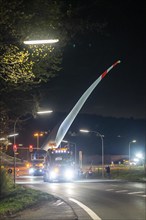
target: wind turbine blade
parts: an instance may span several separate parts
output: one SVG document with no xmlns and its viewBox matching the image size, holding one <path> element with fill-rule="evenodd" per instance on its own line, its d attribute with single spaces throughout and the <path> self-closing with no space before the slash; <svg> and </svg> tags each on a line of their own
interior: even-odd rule
<svg viewBox="0 0 146 220">
<path fill-rule="evenodd" d="M 73 108 L 62 123 L 59 128 L 57 132 L 55 140 L 51 140 L 51 142 L 46 144 L 43 147 L 44 150 L 48 150 L 50 144 L 50 147 L 54 145 L 56 147 L 58 147 L 66 134 L 75 118 L 79 112 L 86 101 L 87 99 L 95 88 L 103 78 L 107 75 L 109 71 L 115 67 L 116 65 L 120 63 L 120 60 L 118 60 L 98 77 L 91 85 L 84 93 Z"/>
</svg>

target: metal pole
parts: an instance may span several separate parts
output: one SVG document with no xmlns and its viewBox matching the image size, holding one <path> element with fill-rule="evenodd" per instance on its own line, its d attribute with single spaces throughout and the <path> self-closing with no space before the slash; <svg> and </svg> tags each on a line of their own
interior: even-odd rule
<svg viewBox="0 0 146 220">
<path fill-rule="evenodd" d="M 14 150 L 14 189 L 16 185 L 16 155 Z"/>
<path fill-rule="evenodd" d="M 37 151 L 39 148 L 39 134 L 38 132 L 37 139 Z"/>
<path fill-rule="evenodd" d="M 98 134 L 99 137 L 100 135 L 102 147 L 102 178 L 104 178 L 104 148 L 103 135 L 98 132 L 95 131 L 96 134 Z M 94 131 L 90 131 L 93 132 L 94 132 Z"/>
<path fill-rule="evenodd" d="M 130 165 L 130 146 L 131 142 L 129 142 L 129 167 Z"/>
<path fill-rule="evenodd" d="M 0 176 L 1 178 L 2 172 L 2 147 L 0 145 Z M 0 179 L 0 196 L 2 193 L 2 180 Z"/>
<path fill-rule="evenodd" d="M 79 166 L 81 170 L 82 168 L 82 151 L 79 151 Z"/>
<path fill-rule="evenodd" d="M 75 146 L 75 166 L 77 165 L 76 162 L 77 164 L 77 160 L 76 149 L 76 144 L 74 142 Z"/>
<path fill-rule="evenodd" d="M 103 138 L 101 134 L 102 146 L 102 178 L 104 178 L 104 149 Z"/>
<path fill-rule="evenodd" d="M 14 150 L 14 189 L 16 185 L 16 155 Z M 14 146 L 16 144 L 15 133 L 16 128 L 16 124 L 19 118 L 18 117 L 15 121 L 14 126 Z"/>
<path fill-rule="evenodd" d="M 68 141 L 69 150 L 71 145 L 71 147 L 74 147 L 74 154 L 75 166 L 77 162 L 77 156 L 76 143 Z M 73 146 L 73 145 L 74 145 L 75 146 Z"/>
<path fill-rule="evenodd" d="M 14 146 L 16 142 L 15 136 L 16 128 L 16 124 L 19 118 L 18 118 L 15 120 L 13 132 L 14 134 Z"/>
</svg>

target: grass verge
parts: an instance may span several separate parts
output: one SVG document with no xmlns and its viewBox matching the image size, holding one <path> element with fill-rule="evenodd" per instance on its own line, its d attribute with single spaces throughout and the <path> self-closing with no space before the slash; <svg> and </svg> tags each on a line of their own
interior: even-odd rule
<svg viewBox="0 0 146 220">
<path fill-rule="evenodd" d="M 146 175 L 143 169 L 129 168 L 128 168 L 124 170 L 122 169 L 120 169 L 112 170 L 111 175 L 112 178 L 121 179 L 127 180 L 130 181 L 142 181 L 145 177 L 146 179 Z"/>
<path fill-rule="evenodd" d="M 13 187 L 5 196 L 0 197 L 1 202 L 0 203 L 0 219 L 2 219 L 16 213 L 17 212 L 23 210 L 27 208 L 30 208 L 35 205 L 42 202 L 43 201 L 53 201 L 54 199 L 54 197 L 48 194 L 44 193 L 40 191 L 34 190 L 26 187 L 20 186 L 16 186 L 15 190 Z"/>
</svg>

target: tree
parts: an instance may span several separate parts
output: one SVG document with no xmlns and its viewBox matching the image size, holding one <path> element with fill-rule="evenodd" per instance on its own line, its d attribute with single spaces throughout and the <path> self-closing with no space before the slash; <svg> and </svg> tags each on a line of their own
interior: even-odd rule
<svg viewBox="0 0 146 220">
<path fill-rule="evenodd" d="M 16 0 L 8 1 L 10 0 L 0 0 L 1 5 L 0 16 L 0 28 L 1 26 L 0 43 L 1 52 L 0 56 L 1 60 L 0 71 L 0 78 L 5 81 L 14 85 L 12 86 L 18 86 L 24 83 L 30 84 L 30 85 L 38 83 L 45 82 L 52 77 L 54 77 L 59 70 L 60 72 L 63 51 L 69 41 L 81 33 L 86 30 L 90 31 L 94 30 L 99 31 L 101 27 L 100 23 L 93 21 L 94 17 L 89 16 L 87 12 L 88 6 L 84 6 L 79 0 L 78 4 L 73 1 L 66 1 L 52 0 L 48 1 L 36 0 L 31 2 L 23 0 L 20 1 Z M 52 38 L 59 39 L 59 43 L 56 45 L 23 46 L 23 40 L 44 39 Z M 94 4 L 99 1 L 93 1 Z"/>
<path fill-rule="evenodd" d="M 30 38 L 30 39 L 38 37 L 38 32 L 40 39 L 43 35 L 39 33 L 44 31 L 39 29 L 45 29 L 52 32 L 53 29 L 52 20 L 49 21 L 50 17 L 48 17 L 44 22 L 44 19 L 47 13 L 43 14 L 41 19 L 36 22 L 38 18 L 38 7 L 41 1 L 36 1 L 33 9 L 33 3 L 31 6 L 29 11 L 26 1 L 20 1 L 14 0 L 10 2 L 7 0 L 5 1 L 1 0 L 0 23 L 1 28 L 0 43 L 1 52 L 0 56 L 1 60 L 0 71 L 0 79 L 17 86 L 24 84 L 22 83 L 33 84 L 40 83 L 41 81 L 45 81 L 49 78 L 55 76 L 56 72 L 60 70 L 59 66 L 61 62 L 61 52 L 60 48 L 56 50 L 54 46 L 49 45 L 34 46 L 30 46 L 24 47 L 23 40 Z M 57 3 L 55 6 L 53 5 L 50 7 L 57 7 Z M 46 33 L 45 37 L 50 37 Z M 33 27 L 35 27 L 35 31 L 34 32 Z M 55 14 L 52 16 L 56 17 Z"/>
<path fill-rule="evenodd" d="M 33 89 L 43 81 L 45 82 L 50 78 L 55 76 L 60 69 L 61 57 L 62 52 L 61 51 L 62 47 L 57 48 L 57 51 L 52 45 L 26 46 L 23 44 L 23 40 L 31 39 L 35 37 L 37 38 L 40 33 L 40 27 L 48 31 L 48 27 L 53 30 L 52 19 L 49 21 L 47 20 L 43 21 L 47 13 L 47 10 L 46 12 L 39 22 L 38 13 L 39 5 L 42 5 L 40 1 L 33 1 L 33 4 L 29 5 L 29 3 L 25 1 L 20 1 L 14 0 L 10 1 L 6 0 L 7 1 L 0 0 L 1 9 L 0 12 L 0 25 L 1 29 L 0 36 L 0 57 L 1 61 L 0 66 L 0 87 L 1 101 L 0 105 L 1 113 L 1 137 L 8 133 L 8 128 L 10 129 L 13 124 L 15 120 L 20 114 L 24 115 L 31 112 L 33 114 L 37 105 L 36 98 L 36 90 Z M 58 5 L 52 2 L 54 1 L 50 1 L 51 5 L 50 7 L 57 7 L 51 9 L 53 14 L 57 9 Z M 59 16 L 53 15 L 55 19 Z M 49 37 L 48 34 L 44 37 Z M 28 92 L 26 91 L 31 90 Z"/>
</svg>

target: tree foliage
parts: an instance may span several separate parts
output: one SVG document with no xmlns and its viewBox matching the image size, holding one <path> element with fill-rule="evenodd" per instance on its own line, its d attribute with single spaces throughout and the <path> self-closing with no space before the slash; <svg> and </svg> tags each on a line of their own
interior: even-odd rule
<svg viewBox="0 0 146 220">
<path fill-rule="evenodd" d="M 36 4 L 28 5 L 27 1 L 19 1 L 15 0 L 11 1 L 6 0 L 6 1 L 1 0 L 0 23 L 1 30 L 0 41 L 0 46 L 1 50 L 0 57 L 1 61 L 0 70 L 0 78 L 5 81 L 14 85 L 19 85 L 25 83 L 29 84 L 38 83 L 42 81 L 47 81 L 49 78 L 54 76 L 60 69 L 62 51 L 62 46 L 59 46 L 56 51 L 54 45 L 25 46 L 23 43 L 24 40 L 31 39 L 39 39 L 43 38 L 47 39 L 54 36 L 58 37 L 54 30 L 54 21 L 51 16 L 47 16 L 47 10 L 46 10 L 44 14 L 45 5 L 41 11 L 39 4 L 42 5 L 40 0 L 33 2 Z M 52 2 L 53 12 L 53 18 L 60 17 L 55 15 L 57 13 L 61 13 L 61 11 L 57 12 L 59 9 L 57 10 L 58 5 Z M 45 2 L 47 3 L 46 8 L 48 10 L 49 3 Z M 42 12 L 40 17 L 38 10 Z M 48 33 L 54 33 L 51 35 Z"/>
<path fill-rule="evenodd" d="M 1 61 L 0 70 L 0 78 L 5 81 L 14 85 L 17 85 L 25 83 L 29 84 L 45 82 L 50 78 L 56 75 L 57 72 L 60 71 L 63 51 L 69 40 L 73 39 L 74 36 L 86 30 L 91 31 L 93 29 L 99 31 L 101 28 L 101 24 L 92 20 L 95 18 L 88 14 L 88 6 L 84 6 L 79 0 L 79 4 L 73 1 L 67 1 L 51 0 L 47 1 L 37 0 L 28 1 L 24 0 L 0 0 L 0 4 L 1 8 L 0 13 L 0 25 L 1 29 L 0 40 L 0 50 L 1 48 L 0 57 Z M 59 43 L 52 45 L 25 46 L 22 41 L 26 40 L 45 39 L 51 39 L 59 39 Z M 94 4 L 99 1 L 93 1 Z"/>
</svg>

